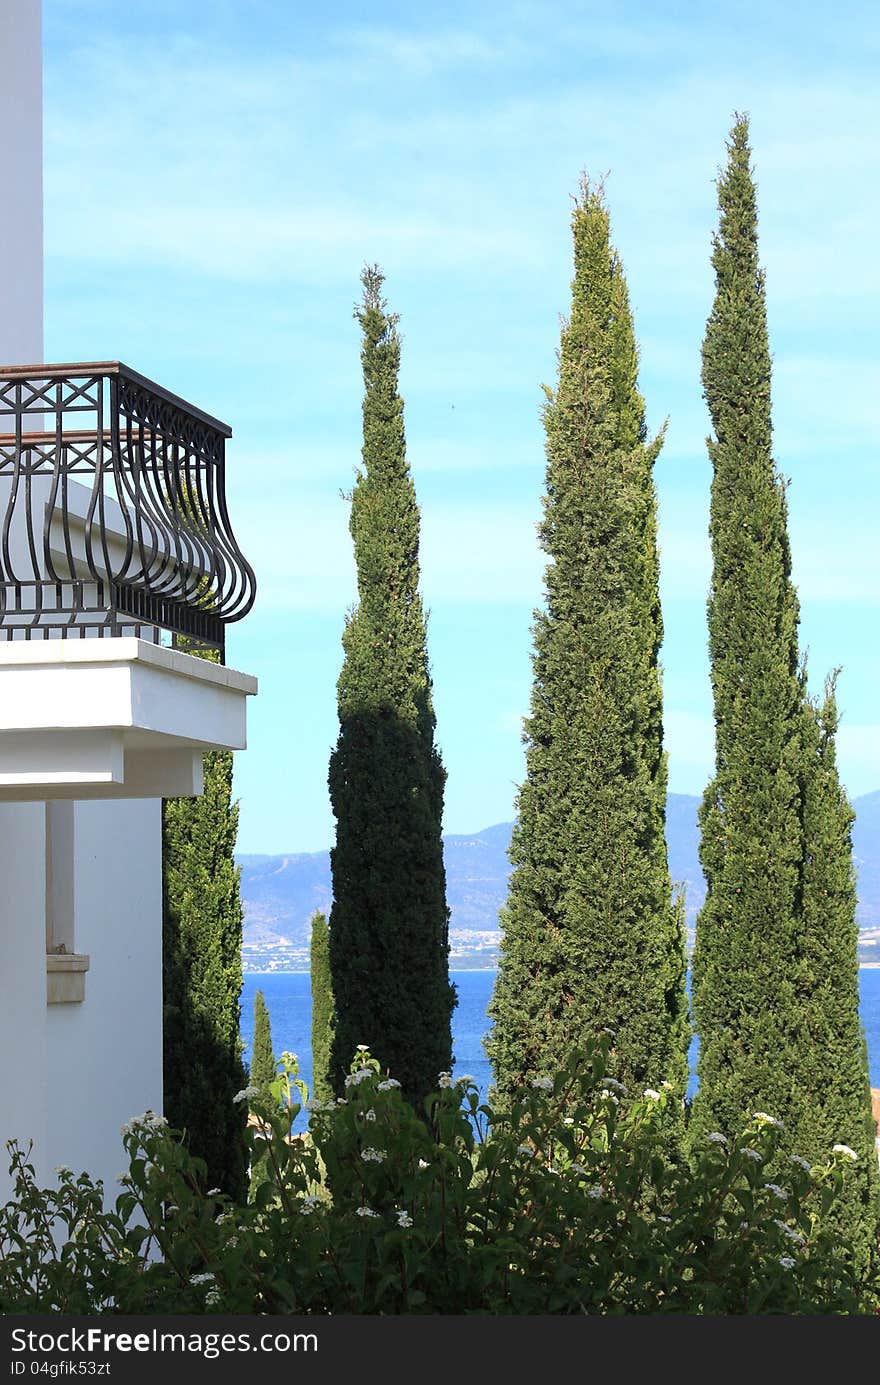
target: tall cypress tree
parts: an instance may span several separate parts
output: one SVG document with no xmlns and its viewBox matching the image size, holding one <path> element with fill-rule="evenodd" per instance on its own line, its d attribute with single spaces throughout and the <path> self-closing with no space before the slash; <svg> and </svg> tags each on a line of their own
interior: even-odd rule
<svg viewBox="0 0 880 1385">
<path fill-rule="evenodd" d="M 653 465 L 663 438 L 648 441 L 637 378 L 637 351 L 623 270 L 611 243 L 603 189 L 584 180 L 573 214 L 574 262 L 571 315 L 562 332 L 557 388 L 545 393 L 547 469 L 541 542 L 550 559 L 546 572 L 546 608 L 535 617 L 531 712 L 525 723 L 526 769 L 510 851 L 513 869 L 503 921 L 502 957 L 490 1011 L 495 1021 L 488 1049 L 502 1098 L 530 1077 L 550 1072 L 566 1059 L 572 1047 L 607 1026 L 616 1032 L 616 1072 L 636 1086 L 668 1080 L 684 1096 L 688 1037 L 683 919 L 672 894 L 664 835 L 666 780 L 658 654 L 661 638 Z"/>
<path fill-rule="evenodd" d="M 729 161 L 718 182 L 720 223 L 713 247 L 716 293 L 704 340 L 702 380 L 714 432 L 708 443 L 713 469 L 710 529 L 714 562 L 708 616 L 716 733 L 716 768 L 701 805 L 701 857 L 709 891 L 698 919 L 693 966 L 694 1013 L 701 1042 L 698 1092 L 692 1108 L 691 1133 L 697 1140 L 714 1128 L 727 1133 L 758 1106 L 785 1121 L 788 1148 L 809 1159 L 825 1156 L 836 1141 L 860 1154 L 846 1222 L 863 1251 L 875 1225 L 877 1172 L 871 1132 L 865 1045 L 858 1014 L 855 905 L 850 833 L 852 814 L 837 777 L 833 741 L 837 718 L 832 683 L 820 708 L 809 700 L 797 648 L 798 602 L 791 578 L 785 487 L 771 454 L 771 373 L 763 274 L 758 261 L 756 196 L 751 170 L 747 120 L 738 117 L 729 142 Z"/>
<path fill-rule="evenodd" d="M 190 1151 L 206 1162 L 209 1183 L 242 1200 L 246 1192 L 247 1160 L 244 1139 L 247 1110 L 232 1099 L 246 1082 L 240 1035 L 241 949 L 243 917 L 239 887 L 240 870 L 233 863 L 239 811 L 232 799 L 232 753 L 212 752 L 204 756 L 204 791 L 200 797 L 168 799 L 163 802 L 163 965 L 164 1111 L 171 1125 L 186 1131 Z"/>
<path fill-rule="evenodd" d="M 263 992 L 258 989 L 254 997 L 254 1023 L 251 1058 L 249 1069 L 249 1085 L 258 1088 L 261 1102 L 271 1105 L 272 1099 L 270 1087 L 276 1076 L 276 1062 L 272 1046 L 270 1017 Z"/>
<path fill-rule="evenodd" d="M 311 920 L 310 964 L 311 1002 L 312 1096 L 320 1101 L 328 1101 L 334 1095 L 330 1079 L 330 1061 L 334 1020 L 332 987 L 329 957 L 329 934 L 326 916 L 320 911 L 316 911 Z"/>
<path fill-rule="evenodd" d="M 364 379 L 362 462 L 352 494 L 350 525 L 357 567 L 358 603 L 346 623 L 343 639 L 345 659 L 338 683 L 339 737 L 329 765 L 329 789 L 338 830 L 331 858 L 333 886 L 329 954 L 336 1018 L 331 1057 L 331 1081 L 338 1092 L 358 1044 L 367 1044 L 415 1103 L 436 1086 L 438 1072 L 451 1068 L 451 1014 L 456 998 L 448 976 L 448 925 L 441 829 L 445 773 L 434 742 L 435 722 L 426 646 L 426 620 L 418 590 L 419 512 L 406 458 L 402 400 L 398 392 L 400 346 L 396 323 L 382 296 L 383 275 L 373 266 L 363 271 L 363 301 L 355 313 L 363 332 L 361 359 Z"/>
</svg>

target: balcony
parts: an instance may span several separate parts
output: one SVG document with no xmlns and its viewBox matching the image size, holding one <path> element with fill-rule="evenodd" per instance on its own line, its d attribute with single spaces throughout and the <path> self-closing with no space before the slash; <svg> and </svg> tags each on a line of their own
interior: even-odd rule
<svg viewBox="0 0 880 1385">
<path fill-rule="evenodd" d="M 255 597 L 255 578 L 233 535 L 225 500 L 224 451 L 230 428 L 119 363 L 5 367 L 0 372 L 0 803 L 76 799 L 154 798 L 201 793 L 203 753 L 245 747 L 247 698 L 256 692 L 256 679 L 224 666 L 225 627 L 248 613 Z M 219 652 L 219 662 L 191 656 L 203 647 Z"/>
<path fill-rule="evenodd" d="M 127 635 L 161 644 L 163 632 L 224 653 L 225 626 L 245 616 L 255 601 L 255 578 L 232 533 L 225 495 L 225 444 L 230 428 L 119 362 L 0 367 L 0 641 Z"/>
</svg>

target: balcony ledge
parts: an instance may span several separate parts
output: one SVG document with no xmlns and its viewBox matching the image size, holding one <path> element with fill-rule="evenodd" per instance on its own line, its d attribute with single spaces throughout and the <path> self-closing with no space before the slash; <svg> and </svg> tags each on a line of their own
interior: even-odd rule
<svg viewBox="0 0 880 1385">
<path fill-rule="evenodd" d="M 131 637 L 69 640 L 12 641 L 0 646 L 0 801 L 28 801 L 53 799 L 150 798 L 199 794 L 202 788 L 202 757 L 205 751 L 243 749 L 246 744 L 246 698 L 257 693 L 256 678 L 180 651 Z"/>
</svg>

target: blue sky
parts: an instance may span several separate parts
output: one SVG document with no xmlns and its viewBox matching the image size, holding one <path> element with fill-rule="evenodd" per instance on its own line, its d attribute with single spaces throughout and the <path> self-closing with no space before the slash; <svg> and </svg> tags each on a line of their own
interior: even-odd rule
<svg viewBox="0 0 880 1385">
<path fill-rule="evenodd" d="M 861 4 L 449 3 L 308 6 L 276 0 L 44 0 L 47 360 L 121 359 L 232 424 L 228 471 L 231 519 L 261 585 L 254 613 L 230 631 L 227 661 L 261 679 L 236 771 L 242 853 L 321 850 L 333 840 L 325 773 L 336 730 L 335 690 L 344 617 L 356 591 L 345 501 L 359 457 L 361 385 L 355 303 L 364 262 L 382 265 L 390 307 L 400 314 L 408 450 L 422 513 L 422 567 L 440 744 L 448 773 L 445 831 L 468 832 L 511 817 L 524 762 L 519 725 L 530 695 L 530 616 L 542 598 L 543 561 L 535 539 L 544 469 L 540 383 L 553 383 L 560 314 L 567 310 L 571 269 L 570 206 L 582 170 L 606 179 L 613 234 L 629 280 L 650 427 L 670 421 L 656 476 L 660 504 L 666 734 L 672 790 L 700 793 L 712 768 L 712 724 L 704 615 L 709 576 L 707 418 L 699 384 L 699 348 L 711 299 L 710 241 L 716 215 L 714 183 L 734 110 L 750 112 L 774 366 L 775 457 L 788 478 L 793 559 L 813 688 L 840 664 L 840 768 L 853 796 L 880 787 L 878 572 L 880 346 L 877 339 L 880 128 L 877 92 L 880 14 Z"/>
</svg>

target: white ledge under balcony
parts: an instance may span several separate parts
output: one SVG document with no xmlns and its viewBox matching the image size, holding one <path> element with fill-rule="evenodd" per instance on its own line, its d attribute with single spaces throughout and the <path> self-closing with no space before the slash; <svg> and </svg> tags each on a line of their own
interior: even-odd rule
<svg viewBox="0 0 880 1385">
<path fill-rule="evenodd" d="M 79 799 L 150 798 L 198 795 L 202 790 L 202 757 L 206 751 L 243 749 L 246 744 L 246 698 L 258 691 L 256 678 L 188 653 L 132 637 L 0 642 L 0 801 Z"/>
</svg>

